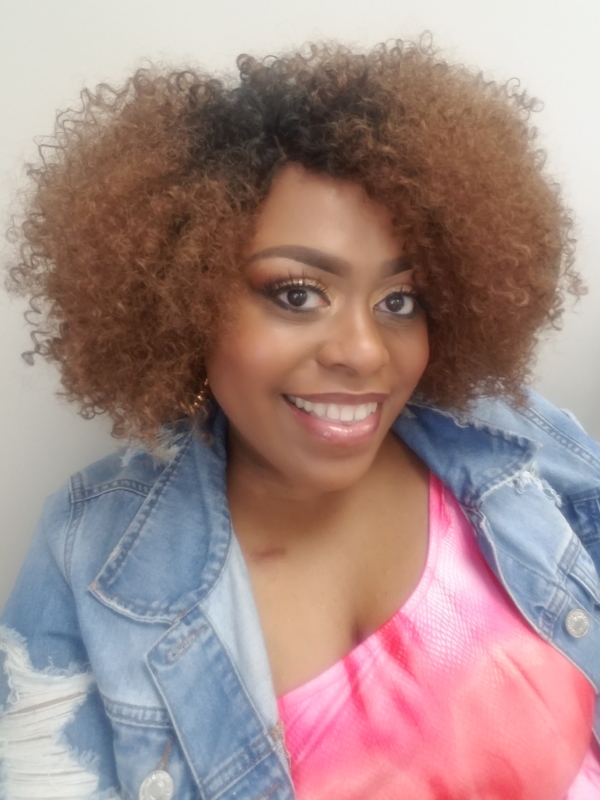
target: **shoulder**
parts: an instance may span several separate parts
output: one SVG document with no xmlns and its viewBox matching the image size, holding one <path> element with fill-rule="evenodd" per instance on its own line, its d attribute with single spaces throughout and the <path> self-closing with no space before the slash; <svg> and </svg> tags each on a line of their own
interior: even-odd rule
<svg viewBox="0 0 600 800">
<path fill-rule="evenodd" d="M 523 471 L 539 476 L 562 495 L 576 495 L 591 491 L 597 494 L 600 486 L 600 445 L 592 439 L 569 413 L 559 409 L 533 391 L 526 391 L 524 403 L 518 405 L 502 398 L 480 398 L 463 411 L 440 408 L 421 402 L 411 403 L 396 422 L 395 429 L 435 473 L 447 479 L 454 475 L 458 484 L 463 485 L 467 474 L 472 485 L 483 490 L 489 484 Z"/>
<path fill-rule="evenodd" d="M 165 463 L 158 461 L 147 451 L 141 447 L 122 449 L 88 466 L 70 477 L 67 483 L 70 504 L 83 503 L 110 493 L 129 493 L 143 497 L 147 496 L 165 468 Z"/>
<path fill-rule="evenodd" d="M 518 404 L 502 397 L 481 397 L 472 402 L 466 411 L 442 408 L 426 402 L 411 402 L 402 415 L 409 426 L 412 419 L 418 427 L 429 430 L 433 433 L 453 431 L 452 436 L 461 437 L 460 431 L 483 431 L 487 434 L 529 442 L 538 447 L 558 447 L 582 458 L 600 469 L 600 445 L 590 437 L 571 412 L 558 408 L 533 390 L 524 390 L 524 403 Z"/>
<path fill-rule="evenodd" d="M 140 445 L 122 449 L 89 465 L 71 476 L 60 489 L 45 502 L 39 529 L 67 581 L 71 583 L 72 564 L 79 552 L 91 573 L 104 562 L 148 499 L 174 470 L 182 452 L 188 448 L 194 435 L 190 429 L 180 427 L 165 433 L 161 449 L 151 451 Z"/>
<path fill-rule="evenodd" d="M 503 427 L 511 424 L 520 428 L 528 429 L 532 432 L 539 430 L 549 432 L 548 425 L 560 433 L 564 432 L 589 439 L 582 426 L 570 411 L 559 408 L 534 390 L 527 388 L 524 392 L 524 404 L 516 404 L 505 398 L 491 398 L 485 397 L 477 399 L 472 405 L 467 413 L 475 417 Z"/>
<path fill-rule="evenodd" d="M 133 495 L 143 499 L 147 497 L 164 474 L 172 469 L 173 464 L 178 461 L 183 451 L 188 448 L 195 434 L 186 422 L 164 429 L 155 447 L 150 449 L 141 444 L 127 447 L 89 465 L 79 472 L 72 475 L 66 485 L 70 504 L 88 503 L 94 499 L 113 494 L 124 495 Z"/>
<path fill-rule="evenodd" d="M 527 390 L 526 401 L 523 405 L 516 405 L 501 399 L 484 398 L 477 401 L 471 409 L 469 414 L 476 423 L 488 425 L 526 437 L 537 443 L 540 457 L 559 458 L 565 461 L 573 460 L 582 462 L 600 473 L 600 444 L 590 437 L 572 413 L 557 407 L 533 390 Z"/>
</svg>

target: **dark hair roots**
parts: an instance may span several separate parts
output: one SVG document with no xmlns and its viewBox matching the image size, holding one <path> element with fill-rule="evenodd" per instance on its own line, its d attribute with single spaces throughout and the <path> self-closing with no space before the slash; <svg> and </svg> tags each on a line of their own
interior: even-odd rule
<svg viewBox="0 0 600 800">
<path fill-rule="evenodd" d="M 11 233 L 20 244 L 20 260 L 10 268 L 9 289 L 30 296 L 35 313 L 34 351 L 59 364 L 67 397 L 78 401 L 85 416 L 106 412 L 114 419 L 114 434 L 154 439 L 161 425 L 184 416 L 204 378 L 204 357 L 225 319 L 238 276 L 242 253 L 274 174 L 285 162 L 296 162 L 310 170 L 357 182 L 389 211 L 412 256 L 429 313 L 431 359 L 418 389 L 423 396 L 444 406 L 463 406 L 478 393 L 518 396 L 529 369 L 538 331 L 559 323 L 566 291 L 578 296 L 584 289 L 573 267 L 571 220 L 556 185 L 544 174 L 544 159 L 528 119 L 536 104 L 514 85 L 497 85 L 463 67 L 448 65 L 425 40 L 415 44 L 395 42 L 362 54 L 337 45 L 313 45 L 299 53 L 261 60 L 239 56 L 239 80 L 221 79 L 195 71 L 139 70 L 120 90 L 104 85 L 82 93 L 81 108 L 58 115 L 54 138 L 40 148 L 40 161 L 28 169 L 32 184 L 24 222 Z"/>
</svg>

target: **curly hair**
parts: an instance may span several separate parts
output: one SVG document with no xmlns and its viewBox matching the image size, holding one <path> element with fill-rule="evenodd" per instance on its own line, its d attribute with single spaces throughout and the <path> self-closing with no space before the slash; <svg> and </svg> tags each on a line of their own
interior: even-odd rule
<svg viewBox="0 0 600 800">
<path fill-rule="evenodd" d="M 238 57 L 239 78 L 210 76 L 196 70 L 141 69 L 118 90 L 106 85 L 81 93 L 81 106 L 58 115 L 54 137 L 40 148 L 40 163 L 27 167 L 32 182 L 24 222 L 11 233 L 21 243 L 19 261 L 10 267 L 9 290 L 31 296 L 35 313 L 34 351 L 59 365 L 66 396 L 79 402 L 84 417 L 108 412 L 116 436 L 135 434 L 150 441 L 164 424 L 184 416 L 204 378 L 205 355 L 221 329 L 242 262 L 242 254 L 275 172 L 290 161 L 312 171 L 360 183 L 372 198 L 386 207 L 415 264 L 419 285 L 428 309 L 431 358 L 417 390 L 423 396 L 445 407 L 463 407 L 478 394 L 518 396 L 528 375 L 539 330 L 558 325 L 567 292 L 579 296 L 585 290 L 573 266 L 572 222 L 556 184 L 545 175 L 544 158 L 528 120 L 537 104 L 514 84 L 499 85 L 464 67 L 445 63 L 425 39 L 417 43 L 392 42 L 360 54 L 337 44 L 311 45 L 298 53 L 258 60 L 246 55 Z"/>
</svg>

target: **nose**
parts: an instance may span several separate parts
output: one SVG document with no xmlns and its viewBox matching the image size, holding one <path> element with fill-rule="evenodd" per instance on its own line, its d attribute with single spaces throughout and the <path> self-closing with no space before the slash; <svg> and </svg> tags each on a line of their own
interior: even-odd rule
<svg viewBox="0 0 600 800">
<path fill-rule="evenodd" d="M 389 362 L 389 355 L 381 330 L 373 316 L 370 308 L 357 306 L 339 311 L 331 317 L 318 350 L 317 360 L 320 365 L 329 369 L 341 369 L 362 377 L 366 377 L 375 374 Z"/>
</svg>

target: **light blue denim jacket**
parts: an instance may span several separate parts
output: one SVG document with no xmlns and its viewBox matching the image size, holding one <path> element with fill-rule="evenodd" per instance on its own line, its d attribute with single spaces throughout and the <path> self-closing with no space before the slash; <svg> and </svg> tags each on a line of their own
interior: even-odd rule
<svg viewBox="0 0 600 800">
<path fill-rule="evenodd" d="M 143 450 L 112 455 L 76 475 L 47 503 L 34 543 L 0 623 L 0 714 L 1 796 L 5 798 L 168 798 L 170 788 L 160 781 L 168 772 L 176 800 L 291 800 L 293 793 L 266 652 L 243 556 L 232 532 L 225 491 L 225 421 L 221 414 L 214 424 L 214 442 L 206 446 L 190 430 L 179 431 L 170 462 L 159 464 Z M 600 449 L 570 416 L 532 393 L 528 408 L 517 410 L 500 401 L 479 401 L 469 414 L 459 415 L 412 403 L 397 420 L 393 429 L 454 492 L 471 523 L 483 554 L 528 622 L 581 670 L 599 691 L 600 681 Z M 600 735 L 600 703 L 596 703 L 595 732 Z"/>
</svg>

